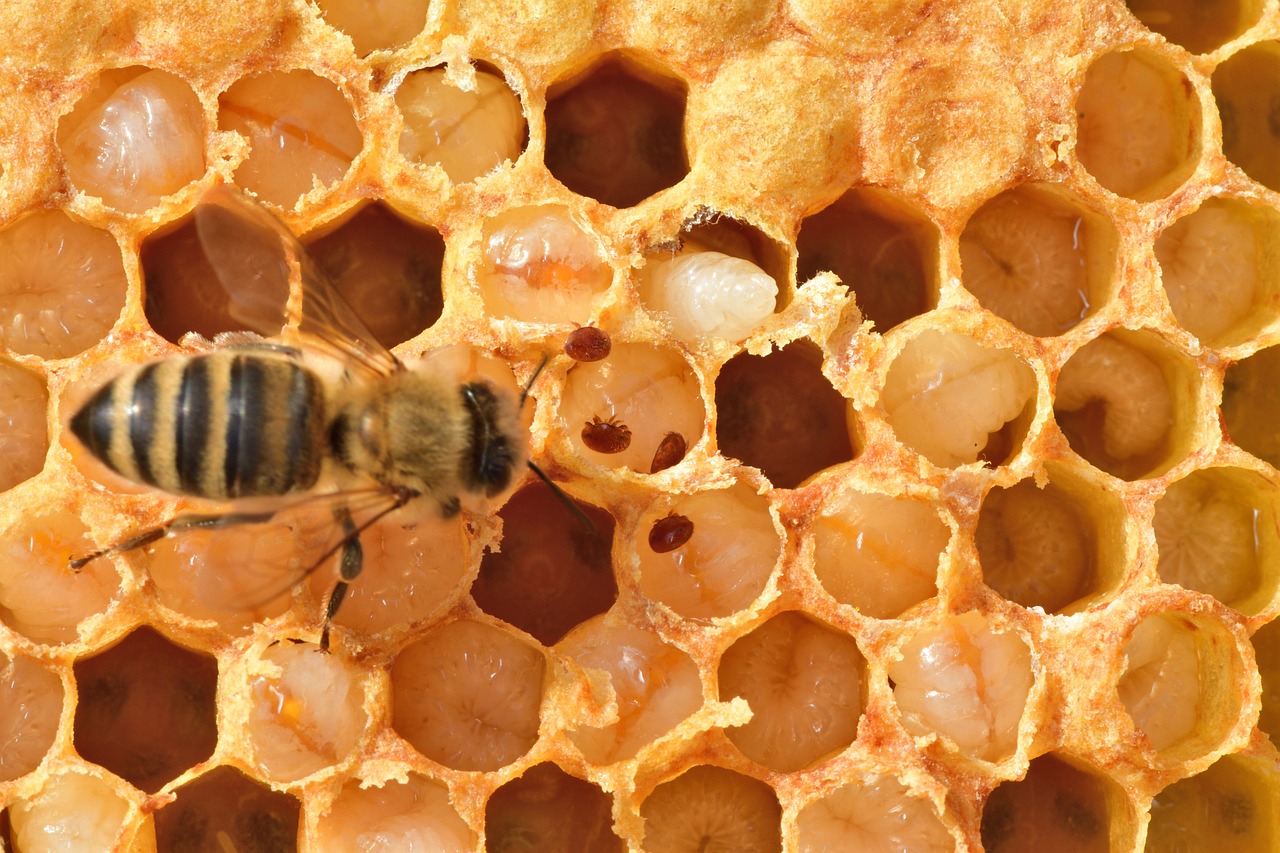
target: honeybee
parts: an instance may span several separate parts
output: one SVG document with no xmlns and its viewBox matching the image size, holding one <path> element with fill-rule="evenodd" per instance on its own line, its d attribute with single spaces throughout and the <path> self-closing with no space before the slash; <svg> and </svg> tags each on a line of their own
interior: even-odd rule
<svg viewBox="0 0 1280 853">
<path fill-rule="evenodd" d="M 548 479 L 528 458 L 528 432 L 520 417 L 529 386 L 505 389 L 479 375 L 459 380 L 426 363 L 404 363 L 377 342 L 279 219 L 235 190 L 220 185 L 205 193 L 193 213 L 201 246 L 232 300 L 232 316 L 254 334 L 221 335 L 209 352 L 168 358 L 129 369 L 95 392 L 70 419 L 71 431 L 90 453 L 123 477 L 173 494 L 229 502 L 231 510 L 205 515 L 185 515 L 70 562 L 76 571 L 98 557 L 137 549 L 183 530 L 268 522 L 298 505 L 330 514 L 334 532 L 294 582 L 339 553 L 339 576 L 325 606 L 321 645 L 327 649 L 331 624 L 350 585 L 362 570 L 361 533 L 387 514 L 417 499 L 433 502 L 445 518 L 456 515 L 465 505 L 480 507 L 513 487 L 516 472 L 526 466 Z M 293 334 L 298 345 L 273 343 L 258 335 L 279 335 L 291 276 L 301 281 L 301 301 Z M 316 493 L 319 484 L 331 482 L 331 490 Z"/>
</svg>

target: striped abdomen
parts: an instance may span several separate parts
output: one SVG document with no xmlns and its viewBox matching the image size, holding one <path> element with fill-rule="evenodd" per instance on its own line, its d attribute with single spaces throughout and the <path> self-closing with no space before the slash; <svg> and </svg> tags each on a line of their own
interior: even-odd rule
<svg viewBox="0 0 1280 853">
<path fill-rule="evenodd" d="M 72 431 L 98 458 L 125 477 L 171 492 L 213 498 L 232 498 L 280 494 L 310 487 L 317 479 L 325 449 L 326 418 L 323 391 L 316 377 L 289 357 L 272 353 L 217 352 L 189 358 L 174 358 L 142 366 L 121 375 L 96 393 L 71 420 Z"/>
</svg>

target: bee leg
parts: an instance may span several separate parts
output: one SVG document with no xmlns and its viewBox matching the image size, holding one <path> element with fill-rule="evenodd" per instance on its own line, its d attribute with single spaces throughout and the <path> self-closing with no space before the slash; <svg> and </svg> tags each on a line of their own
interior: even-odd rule
<svg viewBox="0 0 1280 853">
<path fill-rule="evenodd" d="M 206 528 L 241 524 L 266 522 L 276 513 L 265 512 L 263 513 L 229 513 L 206 515 L 197 514 L 176 516 L 166 523 L 143 531 L 130 538 L 80 557 L 69 559 L 68 566 L 71 570 L 78 572 L 87 564 L 101 557 L 123 553 L 143 547 L 164 538 L 172 533 L 193 528 Z"/>
<path fill-rule="evenodd" d="M 349 509 L 343 507 L 335 510 L 335 516 L 343 529 L 344 537 L 339 564 L 339 578 L 330 594 L 327 602 L 320 644 L 321 650 L 328 651 L 332 621 L 336 615 L 344 599 L 349 585 L 361 574 L 363 567 L 363 549 L 359 537 L 360 532 L 351 516 Z"/>
</svg>

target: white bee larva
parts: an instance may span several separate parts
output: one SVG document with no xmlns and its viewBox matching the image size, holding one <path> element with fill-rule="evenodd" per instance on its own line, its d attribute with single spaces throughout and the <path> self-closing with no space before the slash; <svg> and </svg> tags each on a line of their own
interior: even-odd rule
<svg viewBox="0 0 1280 853">
<path fill-rule="evenodd" d="M 751 261 L 707 250 L 651 263 L 645 300 L 650 307 L 669 316 L 676 334 L 682 338 L 719 337 L 735 341 L 747 337 L 775 308 L 778 289 L 776 281 Z"/>
</svg>

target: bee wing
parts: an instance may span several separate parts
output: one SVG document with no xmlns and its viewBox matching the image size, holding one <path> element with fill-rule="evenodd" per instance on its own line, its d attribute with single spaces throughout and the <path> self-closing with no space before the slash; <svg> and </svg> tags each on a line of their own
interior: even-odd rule
<svg viewBox="0 0 1280 853">
<path fill-rule="evenodd" d="M 302 296 L 297 325 L 298 332 L 309 348 L 324 352 L 346 363 L 353 363 L 381 376 L 398 370 L 398 361 L 371 333 L 280 219 L 228 185 L 219 184 L 206 192 L 195 209 L 195 225 L 201 247 L 230 299 L 230 315 L 249 330 L 270 337 L 279 335 L 288 317 L 289 284 L 294 273 L 300 277 Z"/>
</svg>

